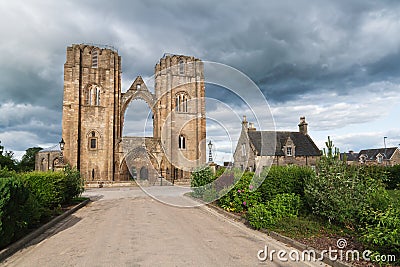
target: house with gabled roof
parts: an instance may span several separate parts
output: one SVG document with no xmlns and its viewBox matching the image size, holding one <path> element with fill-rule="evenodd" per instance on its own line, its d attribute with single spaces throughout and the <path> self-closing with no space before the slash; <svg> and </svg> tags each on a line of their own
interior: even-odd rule
<svg viewBox="0 0 400 267">
<path fill-rule="evenodd" d="M 305 116 L 300 118 L 299 128 L 299 132 L 285 131 L 257 131 L 253 123 L 248 123 L 245 115 L 242 122 L 242 130 L 234 154 L 234 167 L 246 170 L 260 172 L 264 167 L 272 165 L 288 165 L 311 166 L 315 166 L 317 161 L 321 156 L 321 152 L 312 139 L 308 134 L 308 124 L 305 120 Z"/>
<path fill-rule="evenodd" d="M 357 162 L 360 164 L 372 165 L 376 165 L 393 166 L 393 165 L 400 164 L 400 149 L 397 147 L 391 147 L 389 148 L 366 149 L 360 151 L 357 157 Z"/>
</svg>

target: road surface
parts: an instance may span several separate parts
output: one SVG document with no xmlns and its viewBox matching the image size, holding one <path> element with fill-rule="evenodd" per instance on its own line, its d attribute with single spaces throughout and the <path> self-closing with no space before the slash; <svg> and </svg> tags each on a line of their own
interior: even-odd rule
<svg viewBox="0 0 400 267">
<path fill-rule="evenodd" d="M 167 205 L 146 195 L 138 188 L 111 188 L 91 189 L 84 193 L 94 201 L 61 222 L 34 241 L 26 248 L 18 252 L 1 264 L 8 266 L 165 266 L 328 266 L 319 262 L 281 262 L 276 259 L 263 262 L 258 259 L 257 252 L 268 246 L 269 252 L 273 249 L 277 251 L 283 249 L 289 253 L 293 249 L 259 232 L 249 229 L 239 222 L 235 222 L 207 207 L 184 208 Z M 176 205 L 187 206 L 193 205 L 193 200 L 182 196 L 172 187 L 153 187 L 151 192 L 164 202 L 172 202 Z"/>
</svg>

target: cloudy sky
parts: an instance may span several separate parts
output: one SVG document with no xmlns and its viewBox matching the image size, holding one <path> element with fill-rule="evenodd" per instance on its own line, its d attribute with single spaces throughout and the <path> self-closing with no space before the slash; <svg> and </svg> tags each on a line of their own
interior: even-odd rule
<svg viewBox="0 0 400 267">
<path fill-rule="evenodd" d="M 260 87 L 270 106 L 278 130 L 296 130 L 300 116 L 306 116 L 310 134 L 321 148 L 329 134 L 341 151 L 383 147 L 383 137 L 387 136 L 387 146 L 399 146 L 400 139 L 400 2 L 393 0 L 349 0 L 209 1 L 130 1 L 82 0 L 76 1 L 0 0 L 0 139 L 5 147 L 20 156 L 29 146 L 49 146 L 58 142 L 61 135 L 63 68 L 67 46 L 78 43 L 90 43 L 107 44 L 116 47 L 122 57 L 123 91 L 127 89 L 138 74 L 149 78 L 153 73 L 154 65 L 164 53 L 192 55 L 207 61 L 219 62 L 234 67 L 248 76 Z M 209 137 L 216 141 L 218 161 L 229 160 L 229 146 L 218 141 L 225 135 L 223 129 L 210 122 Z M 218 105 L 209 105 L 207 112 L 225 120 L 225 125 L 238 125 L 241 121 L 237 117 L 230 119 L 229 111 L 218 109 Z M 139 121 L 135 116 L 145 116 L 147 111 L 144 103 L 135 100 L 127 115 L 132 123 Z M 207 96 L 213 97 L 218 95 L 213 88 L 207 87 Z M 129 135 L 134 127 L 126 126 L 125 133 Z M 233 143 L 238 136 L 232 135 Z"/>
</svg>

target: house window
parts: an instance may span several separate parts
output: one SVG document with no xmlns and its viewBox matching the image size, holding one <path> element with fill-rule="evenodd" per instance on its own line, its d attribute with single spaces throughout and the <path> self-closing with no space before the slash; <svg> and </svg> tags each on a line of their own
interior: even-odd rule
<svg viewBox="0 0 400 267">
<path fill-rule="evenodd" d="M 175 111 L 182 112 L 188 112 L 188 104 L 187 106 L 188 97 L 186 93 L 182 92 L 181 92 L 177 94 L 175 98 Z"/>
<path fill-rule="evenodd" d="M 366 158 L 365 155 L 361 155 L 363 156 L 360 156 L 360 163 L 365 163 Z"/>
<path fill-rule="evenodd" d="M 377 158 L 377 160 L 379 164 L 383 163 L 383 156 L 382 155 L 378 155 Z"/>
<path fill-rule="evenodd" d="M 286 150 L 286 156 L 292 156 L 292 147 L 287 147 Z"/>
<path fill-rule="evenodd" d="M 246 145 L 244 144 L 242 144 L 242 150 L 241 148 L 242 152 L 242 156 L 246 156 Z"/>
<path fill-rule="evenodd" d="M 179 74 L 182 74 L 180 75 L 184 74 L 185 69 L 184 62 L 185 61 L 181 60 L 179 62 Z"/>
<path fill-rule="evenodd" d="M 98 52 L 97 50 L 93 50 L 92 53 L 92 68 L 97 68 L 98 66 Z"/>
<path fill-rule="evenodd" d="M 185 137 L 182 135 L 180 135 L 179 138 L 178 143 L 179 141 L 179 149 L 184 149 L 186 148 L 185 143 Z"/>
</svg>

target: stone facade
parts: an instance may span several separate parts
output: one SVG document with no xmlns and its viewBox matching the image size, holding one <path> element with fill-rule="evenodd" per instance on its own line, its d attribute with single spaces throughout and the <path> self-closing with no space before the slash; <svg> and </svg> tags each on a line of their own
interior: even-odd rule
<svg viewBox="0 0 400 267">
<path fill-rule="evenodd" d="M 288 165 L 311 166 L 315 166 L 317 161 L 321 155 L 320 151 L 308 134 L 308 126 L 304 117 L 300 117 L 299 132 L 277 131 L 257 131 L 254 127 L 252 123 L 248 124 L 245 115 L 242 124 L 242 129 L 234 154 L 234 167 L 244 170 L 259 172 L 266 166 L 275 165 Z"/>
<path fill-rule="evenodd" d="M 52 171 L 60 169 L 64 168 L 63 167 L 63 166 L 61 158 L 61 151 L 55 147 L 51 147 L 51 148 L 41 150 L 36 154 L 35 159 L 35 170 L 40 171 Z"/>
<path fill-rule="evenodd" d="M 138 76 L 126 92 L 121 93 L 121 58 L 114 49 L 81 44 L 67 47 L 67 58 L 64 68 L 64 88 L 62 134 L 65 142 L 64 161 L 78 168 L 87 181 L 116 181 L 134 179 L 155 179 L 161 176 L 171 181 L 188 179 L 192 170 L 205 163 L 206 156 L 205 140 L 206 136 L 205 107 L 204 97 L 205 93 L 203 63 L 198 59 L 192 57 L 166 54 L 155 66 L 155 83 L 154 94 L 148 89 L 142 78 Z M 124 114 L 131 101 L 137 99 L 142 99 L 148 104 L 153 114 L 153 137 L 123 137 Z"/>
</svg>

